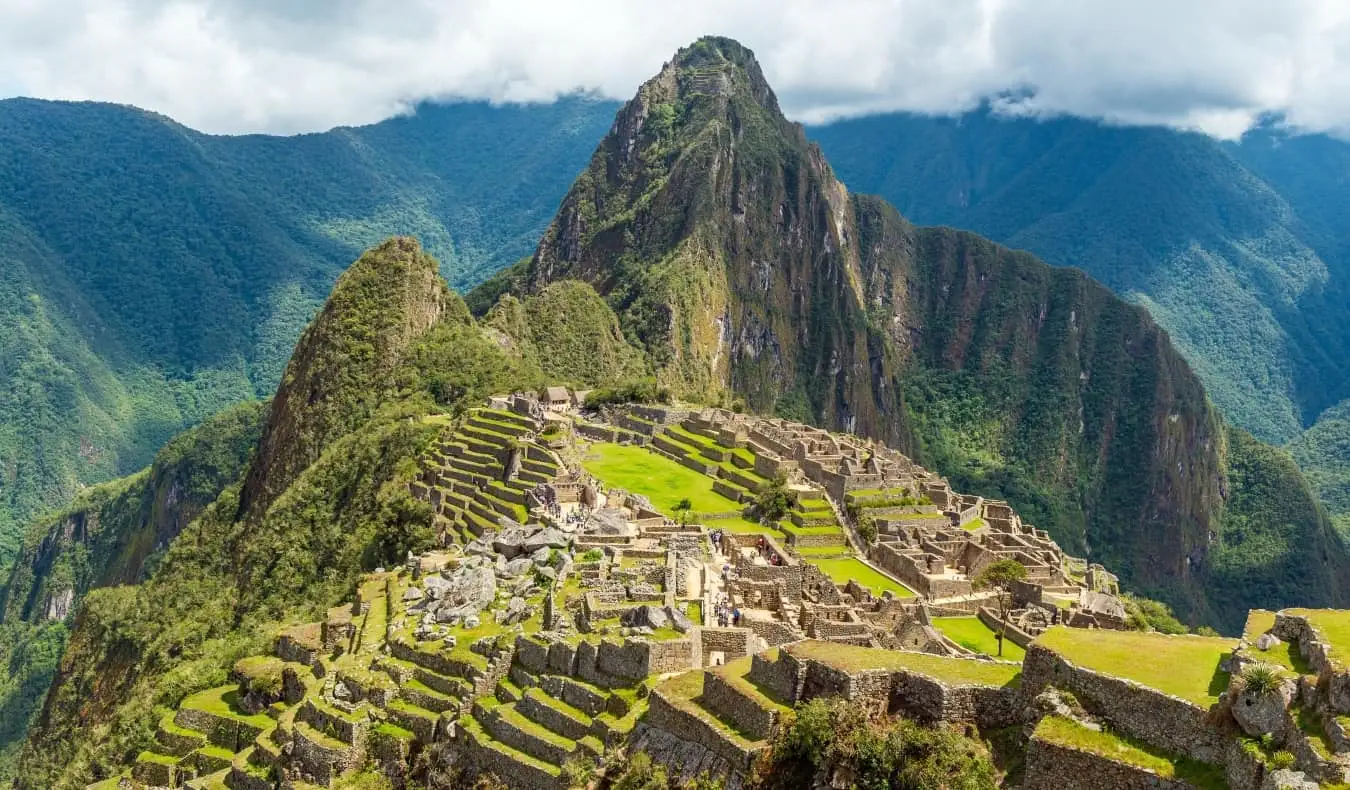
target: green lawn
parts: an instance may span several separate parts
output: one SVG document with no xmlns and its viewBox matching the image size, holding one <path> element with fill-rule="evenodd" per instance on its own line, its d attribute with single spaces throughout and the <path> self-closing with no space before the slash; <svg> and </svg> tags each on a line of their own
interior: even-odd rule
<svg viewBox="0 0 1350 790">
<path fill-rule="evenodd" d="M 1002 686 L 1015 685 L 1020 682 L 1021 667 L 1016 664 L 964 658 L 957 658 L 912 652 L 861 647 L 819 640 L 805 640 L 779 648 L 801 659 L 810 659 L 847 672 L 854 672 L 872 669 L 889 670 L 908 670 L 953 684 Z"/>
<path fill-rule="evenodd" d="M 871 590 L 874 595 L 879 595 L 886 590 L 890 590 L 896 598 L 914 597 L 915 593 L 901 583 L 882 574 L 855 558 L 819 559 L 808 558 L 805 560 L 816 566 L 838 585 L 842 587 L 850 580 L 854 580 Z"/>
<path fill-rule="evenodd" d="M 606 443 L 591 444 L 583 463 L 584 470 L 606 484 L 648 497 L 656 508 L 667 515 L 671 515 L 677 503 L 684 498 L 689 498 L 696 513 L 741 512 L 743 505 L 712 491 L 713 479 L 681 465 L 661 455 L 637 446 Z M 761 532 L 767 529 L 759 525 L 743 522 Z M 720 522 L 716 526 L 729 528 L 728 524 Z"/>
<path fill-rule="evenodd" d="M 1188 700 L 1206 708 L 1215 703 L 1228 685 L 1228 674 L 1219 669 L 1219 663 L 1236 647 L 1236 640 L 1188 635 L 1172 636 L 1151 632 L 1092 630 L 1055 626 L 1036 638 L 1035 644 L 1048 648 L 1076 665 L 1112 676 L 1129 679 L 1162 692 Z"/>
<path fill-rule="evenodd" d="M 932 619 L 933 626 L 955 642 L 970 650 L 992 656 L 998 656 L 998 640 L 995 632 L 974 616 L 964 617 L 937 617 Z M 1002 658 L 1007 660 L 1021 662 L 1025 656 L 1025 650 L 1010 640 L 1005 640 Z"/>
<path fill-rule="evenodd" d="M 179 707 L 202 711 L 244 722 L 262 729 L 268 729 L 274 724 L 273 720 L 264 713 L 248 714 L 238 706 L 238 687 L 232 685 L 205 690 L 189 696 L 181 702 Z"/>
<path fill-rule="evenodd" d="M 1155 771 L 1159 776 L 1169 779 L 1180 779 L 1202 790 L 1218 790 L 1228 787 L 1223 770 L 1219 767 L 1177 755 L 1173 755 L 1116 734 L 1094 730 L 1072 720 L 1056 716 L 1046 716 L 1037 726 L 1033 737 L 1046 742 L 1096 754 L 1115 761 Z"/>
<path fill-rule="evenodd" d="M 1342 610 L 1312 609 L 1291 609 L 1289 613 L 1305 617 L 1327 645 L 1330 661 L 1340 670 L 1350 669 L 1350 611 Z"/>
</svg>

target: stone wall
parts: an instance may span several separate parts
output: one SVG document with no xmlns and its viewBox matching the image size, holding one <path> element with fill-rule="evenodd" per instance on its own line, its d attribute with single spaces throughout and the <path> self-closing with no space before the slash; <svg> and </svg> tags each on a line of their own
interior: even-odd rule
<svg viewBox="0 0 1350 790">
<path fill-rule="evenodd" d="M 804 668 L 800 661 L 789 654 L 780 652 L 776 660 L 771 660 L 766 652 L 753 656 L 749 677 L 751 681 L 780 700 L 788 703 L 795 702 L 798 698 L 799 683 Z"/>
<path fill-rule="evenodd" d="M 709 666 L 711 652 L 722 652 L 727 662 L 750 655 L 752 644 L 753 632 L 740 628 L 726 628 L 702 627 L 694 629 L 695 648 L 700 657 L 700 666 Z"/>
<path fill-rule="evenodd" d="M 1149 770 L 1115 761 L 1090 753 L 1053 744 L 1034 738 L 1028 744 L 1023 790 L 1101 790 L 1106 787 L 1115 790 L 1194 790 L 1193 786 L 1183 781 L 1164 778 Z"/>
<path fill-rule="evenodd" d="M 1023 686 L 1030 699 L 1050 686 L 1072 692 L 1089 712 L 1108 720 L 1118 732 L 1166 750 L 1215 764 L 1223 762 L 1226 748 L 1225 738 L 1208 725 L 1206 710 L 1195 704 L 1126 680 L 1110 677 L 1072 664 L 1044 647 L 1033 644 L 1024 661 Z"/>
<path fill-rule="evenodd" d="M 763 639 L 770 648 L 800 639 L 801 635 L 790 626 L 784 622 L 766 620 L 743 618 L 742 625 L 748 627 L 753 634 Z"/>
<path fill-rule="evenodd" d="M 977 616 L 982 623 L 996 633 L 1002 632 L 1006 627 L 1006 635 L 1009 641 L 1025 649 L 1029 647 L 1034 640 L 1033 636 L 1023 631 L 1011 622 L 1005 625 L 1000 621 L 998 614 L 987 607 L 981 606 L 977 612 Z"/>
<path fill-rule="evenodd" d="M 710 714 L 693 712 L 682 708 L 675 702 L 667 698 L 664 692 L 657 688 L 649 696 L 649 706 L 645 719 L 646 725 L 662 730 L 679 739 L 698 744 L 730 763 L 734 770 L 741 772 L 748 771 L 760 749 L 744 748 L 723 735 L 720 726 L 710 719 Z"/>
<path fill-rule="evenodd" d="M 778 720 L 778 710 L 760 706 L 740 692 L 715 671 L 705 672 L 703 693 L 701 698 L 703 706 L 721 715 L 723 719 L 732 722 L 739 733 L 752 740 L 767 740 L 773 733 Z"/>
</svg>

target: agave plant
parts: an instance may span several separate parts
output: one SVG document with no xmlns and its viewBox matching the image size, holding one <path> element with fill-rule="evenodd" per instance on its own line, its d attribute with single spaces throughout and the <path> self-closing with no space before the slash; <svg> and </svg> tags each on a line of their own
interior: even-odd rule
<svg viewBox="0 0 1350 790">
<path fill-rule="evenodd" d="M 1264 696 L 1275 693 L 1281 686 L 1284 679 L 1283 674 L 1277 667 L 1264 663 L 1254 663 L 1244 668 L 1240 676 L 1243 682 L 1244 689 L 1255 696 Z"/>
</svg>

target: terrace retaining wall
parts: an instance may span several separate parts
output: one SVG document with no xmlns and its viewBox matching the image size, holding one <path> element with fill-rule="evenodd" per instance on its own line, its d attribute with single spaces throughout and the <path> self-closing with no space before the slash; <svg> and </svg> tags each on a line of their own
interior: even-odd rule
<svg viewBox="0 0 1350 790">
<path fill-rule="evenodd" d="M 1117 731 L 1168 751 L 1186 755 L 1201 761 L 1218 764 L 1224 761 L 1227 744 L 1222 736 L 1208 724 L 1208 711 L 1196 704 L 1135 683 L 1076 666 L 1043 646 L 1032 644 L 1025 659 L 1022 684 L 1029 700 L 1049 686 L 1072 692 L 1089 711 L 1108 720 Z"/>
</svg>

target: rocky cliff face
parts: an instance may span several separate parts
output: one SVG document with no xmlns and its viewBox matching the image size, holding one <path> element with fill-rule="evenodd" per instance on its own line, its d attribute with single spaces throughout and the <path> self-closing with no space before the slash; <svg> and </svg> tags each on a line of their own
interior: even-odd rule
<svg viewBox="0 0 1350 790">
<path fill-rule="evenodd" d="M 1233 594 L 1210 583 L 1210 552 L 1221 546 L 1226 490 L 1223 427 L 1197 378 L 1145 310 L 1126 304 L 1076 269 L 1057 269 L 968 233 L 912 226 L 878 198 L 850 196 L 801 128 L 785 120 L 751 53 L 735 42 L 709 37 L 681 51 L 619 111 L 613 127 L 565 199 L 532 260 L 510 278 L 525 292 L 571 277 L 592 283 L 617 311 L 626 333 L 644 346 L 663 382 L 687 396 L 711 400 L 742 396 L 749 407 L 886 439 L 973 491 L 1006 499 L 1067 547 L 1120 570 L 1131 588 L 1167 598 L 1193 621 L 1219 617 L 1212 603 Z M 1330 602 L 1346 595 L 1309 582 L 1304 592 Z M 1320 541 L 1327 525 L 1316 518 L 1299 528 Z M 1330 563 L 1344 573 L 1344 550 Z"/>
</svg>

